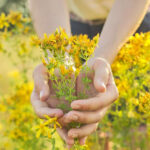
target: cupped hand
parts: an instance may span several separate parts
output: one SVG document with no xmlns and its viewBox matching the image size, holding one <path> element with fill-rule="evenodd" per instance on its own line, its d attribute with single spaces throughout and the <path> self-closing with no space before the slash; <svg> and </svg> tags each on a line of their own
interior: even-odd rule
<svg viewBox="0 0 150 150">
<path fill-rule="evenodd" d="M 60 109 L 56 109 L 57 104 L 59 103 L 58 99 L 54 98 L 55 97 L 55 93 L 51 86 L 52 86 L 49 79 L 48 81 L 48 75 L 45 67 L 41 64 L 35 68 L 33 75 L 34 83 L 34 88 L 31 97 L 31 103 L 33 107 L 35 112 L 40 118 L 44 118 L 44 115 L 48 115 L 50 117 L 55 117 L 59 118 L 63 116 L 64 115 L 62 110 Z M 57 129 L 58 132 L 61 137 L 67 144 L 68 145 L 73 145 L 74 143 L 74 142 L 73 138 L 69 137 L 68 137 L 66 128 L 65 130 L 64 128 L 61 129 Z"/>
<path fill-rule="evenodd" d="M 56 117 L 60 118 L 59 120 L 64 126 L 71 122 L 74 121 L 79 122 L 85 124 L 85 125 L 79 128 L 75 128 L 68 131 L 64 127 L 61 129 L 57 129 L 58 133 L 67 144 L 69 148 L 70 146 L 71 148 L 74 143 L 74 138 L 79 138 L 79 140 L 80 144 L 84 144 L 87 136 L 96 130 L 98 123 L 100 120 L 104 115 L 106 111 L 112 102 L 116 100 L 118 96 L 118 92 L 113 77 L 109 63 L 105 60 L 101 58 L 99 58 L 94 60 L 94 63 L 89 63 L 88 65 L 91 69 L 92 71 L 88 73 L 88 76 L 93 82 L 89 85 L 90 87 L 89 91 L 85 92 L 89 99 L 79 100 L 77 100 L 73 102 L 72 102 L 71 106 L 73 110 L 68 113 L 64 115 L 62 110 L 58 109 L 56 109 L 58 102 L 59 104 L 58 99 L 54 98 L 55 93 L 52 88 L 51 85 L 50 81 L 48 79 L 48 74 L 46 73 L 46 69 L 43 65 L 39 65 L 35 70 L 33 74 L 34 81 L 35 85 L 31 98 L 31 102 L 37 115 L 42 118 L 45 114 L 51 117 L 57 116 Z M 79 93 L 85 89 L 85 88 L 82 82 L 82 78 L 86 75 L 85 74 L 81 72 L 78 77 L 76 83 L 77 81 L 77 93 Z"/>
<path fill-rule="evenodd" d="M 89 77 L 92 81 L 93 82 L 89 85 L 90 87 L 86 94 L 89 97 L 86 99 L 82 99 L 73 101 L 71 104 L 73 111 L 71 111 L 66 114 L 60 119 L 63 123 L 63 124 L 67 124 L 74 121 L 77 122 L 85 124 L 79 128 L 74 128 L 69 130 L 67 134 L 69 138 L 79 138 L 80 140 L 80 144 L 84 144 L 86 137 L 96 130 L 99 122 L 102 118 L 109 107 L 118 97 L 118 91 L 116 86 L 114 80 L 110 65 L 109 64 L 105 59 L 101 58 L 96 58 L 93 63 L 88 63 L 88 65 L 91 69 L 91 72 L 88 73 L 88 79 Z M 85 74 L 81 72 L 78 77 L 77 80 L 77 93 L 78 93 L 84 90 L 85 88 L 82 82 L 82 78 L 86 75 Z M 71 143 L 69 146 L 72 147 Z"/>
</svg>

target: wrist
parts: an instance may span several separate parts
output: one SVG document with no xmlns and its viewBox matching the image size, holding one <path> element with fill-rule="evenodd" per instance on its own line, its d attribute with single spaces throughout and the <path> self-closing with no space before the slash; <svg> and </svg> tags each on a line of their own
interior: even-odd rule
<svg viewBox="0 0 150 150">
<path fill-rule="evenodd" d="M 94 56 L 93 58 L 95 59 L 98 58 L 105 58 L 103 59 L 107 60 L 107 61 L 110 65 L 113 61 L 116 55 L 115 50 L 116 52 L 115 48 L 116 49 L 111 43 L 111 47 L 107 45 L 108 46 L 104 45 L 106 46 L 102 45 L 95 49 Z"/>
<path fill-rule="evenodd" d="M 98 67 L 97 66 L 101 63 L 105 64 L 106 65 L 108 66 L 106 67 L 110 66 L 110 64 L 104 57 L 100 57 L 96 56 L 98 57 L 93 57 L 87 61 L 87 65 L 94 70 L 96 70 L 94 69 Z"/>
</svg>

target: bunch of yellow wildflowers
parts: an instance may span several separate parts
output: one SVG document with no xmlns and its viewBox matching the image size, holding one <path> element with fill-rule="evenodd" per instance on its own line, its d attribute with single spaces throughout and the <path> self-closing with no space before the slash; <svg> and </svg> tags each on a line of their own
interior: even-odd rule
<svg viewBox="0 0 150 150">
<path fill-rule="evenodd" d="M 33 127 L 33 129 L 37 131 L 36 136 L 38 138 L 43 136 L 44 137 L 48 137 L 49 140 L 52 144 L 52 150 L 54 150 L 58 149 L 56 146 L 55 142 L 55 138 L 53 136 L 56 131 L 57 126 L 58 127 L 61 128 L 61 125 L 57 122 L 57 118 L 56 117 L 52 118 L 48 117 L 50 116 L 45 115 L 44 116 L 46 120 L 43 122 L 42 122 L 38 125 Z"/>
<path fill-rule="evenodd" d="M 82 68 L 83 63 L 85 63 L 92 55 L 96 46 L 97 46 L 99 35 L 95 36 L 92 40 L 89 39 L 87 35 L 71 36 L 69 37 L 65 31 L 61 27 L 59 32 L 58 28 L 54 33 L 50 35 L 44 34 L 44 38 L 40 39 L 36 37 L 32 37 L 32 44 L 40 46 L 40 47 L 44 53 L 44 56 L 42 60 L 44 66 L 46 66 L 48 72 L 51 80 L 53 81 L 53 88 L 55 89 L 57 98 L 61 99 L 62 98 L 63 98 L 69 102 L 69 104 L 75 99 L 78 97 L 75 94 L 75 84 L 76 78 Z M 59 107 L 63 109 L 69 110 L 71 109 L 67 108 L 60 100 L 60 104 L 61 103 Z M 60 72 L 56 74 L 59 74 L 57 75 L 55 74 L 56 71 Z"/>
<path fill-rule="evenodd" d="M 60 102 L 58 106 L 56 107 L 60 108 L 66 112 L 67 111 L 71 110 L 70 106 L 66 105 L 63 101 L 61 103 L 61 99 L 65 99 L 69 104 L 70 105 L 72 101 L 78 98 L 75 89 L 76 83 L 76 79 L 82 68 L 82 66 L 92 55 L 97 45 L 99 37 L 99 35 L 95 36 L 92 40 L 89 39 L 87 35 L 72 36 L 68 36 L 64 29 L 60 28 L 58 29 L 60 30 L 56 29 L 55 33 L 54 33 L 50 35 L 44 34 L 44 38 L 40 39 L 36 37 L 32 37 L 32 44 L 40 46 L 40 47 L 44 53 L 44 56 L 42 60 L 44 67 L 45 65 L 49 74 L 49 78 L 52 82 L 53 88 L 55 89 L 56 97 L 59 98 Z M 81 150 L 86 149 L 77 143 L 74 145 L 74 149 L 77 149 Z M 71 123 L 70 126 L 77 126 L 79 125 L 75 123 Z M 57 75 L 56 73 L 57 70 Z"/>
</svg>

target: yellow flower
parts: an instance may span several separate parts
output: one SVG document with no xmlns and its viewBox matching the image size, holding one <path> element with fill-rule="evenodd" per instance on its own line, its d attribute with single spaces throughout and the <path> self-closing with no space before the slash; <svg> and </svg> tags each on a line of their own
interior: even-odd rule
<svg viewBox="0 0 150 150">
<path fill-rule="evenodd" d="M 70 66 L 67 71 L 69 76 L 71 76 L 74 72 L 74 70 L 72 66 Z"/>
<path fill-rule="evenodd" d="M 58 123 L 60 122 L 56 122 L 56 126 L 60 128 L 62 128 L 62 126 Z"/>
<path fill-rule="evenodd" d="M 13 70 L 9 72 L 8 75 L 9 77 L 18 78 L 19 76 L 19 71 L 17 70 Z"/>
<path fill-rule="evenodd" d="M 80 60 L 78 56 L 76 54 L 74 57 L 74 60 L 76 68 L 78 68 L 82 65 Z"/>
<path fill-rule="evenodd" d="M 60 65 L 60 70 L 62 75 L 63 75 L 67 74 L 67 70 L 64 65 Z"/>
<path fill-rule="evenodd" d="M 44 58 L 42 58 L 42 62 L 45 67 L 47 64 Z"/>
<path fill-rule="evenodd" d="M 32 128 L 38 131 L 36 133 L 36 138 L 38 138 L 42 135 L 46 135 L 44 134 L 46 133 L 48 128 L 42 123 L 38 125 Z"/>
<path fill-rule="evenodd" d="M 49 71 L 49 73 L 51 76 L 55 74 L 54 73 L 55 69 L 53 68 L 52 67 Z"/>
<path fill-rule="evenodd" d="M 8 19 L 6 15 L 4 14 L 6 13 L 2 13 L 0 17 L 0 29 L 3 29 L 4 27 L 8 28 L 9 26 Z"/>
<path fill-rule="evenodd" d="M 9 22 L 13 25 L 15 25 L 20 28 L 23 28 L 22 21 L 22 14 L 18 12 L 15 12 L 11 11 L 8 16 L 8 18 Z"/>
<path fill-rule="evenodd" d="M 0 43 L 0 52 L 3 52 L 4 50 L 3 45 L 4 44 Z"/>
<path fill-rule="evenodd" d="M 14 129 L 10 132 L 9 137 L 13 139 L 21 139 L 22 137 L 23 140 L 27 140 L 27 136 L 28 137 L 26 133 L 17 128 Z"/>
<path fill-rule="evenodd" d="M 29 27 L 25 27 L 23 31 L 25 34 L 29 33 L 30 29 Z"/>
<path fill-rule="evenodd" d="M 135 116 L 133 111 L 129 111 L 128 114 L 129 119 L 130 118 L 134 118 Z"/>
<path fill-rule="evenodd" d="M 93 39 L 92 41 L 94 41 L 95 45 L 97 45 L 99 41 L 99 36 L 101 35 L 97 34 Z"/>
<path fill-rule="evenodd" d="M 48 131 L 48 135 L 47 135 L 50 140 L 52 137 L 51 133 L 49 132 Z"/>
<path fill-rule="evenodd" d="M 50 61 L 50 65 L 51 64 L 55 67 L 57 64 L 57 62 L 55 58 L 53 57 L 49 57 Z"/>
<path fill-rule="evenodd" d="M 56 130 L 57 127 L 60 127 L 61 128 L 60 124 L 57 122 L 57 118 L 56 117 L 52 118 L 47 115 L 44 115 L 44 116 L 46 120 L 46 121 L 41 123 L 38 125 L 33 127 L 34 130 L 36 130 L 36 137 L 38 138 L 42 135 L 47 136 L 49 138 L 53 137 L 52 136 L 51 131 L 52 133 L 52 131 L 49 126 L 50 124 L 52 128 L 52 129 Z"/>
<path fill-rule="evenodd" d="M 149 115 L 150 117 L 150 110 L 149 112 L 150 108 L 150 93 L 147 92 L 145 93 L 141 96 L 140 95 L 139 102 L 139 111 L 144 113 L 148 116 Z"/>
<path fill-rule="evenodd" d="M 4 129 L 3 128 L 2 124 L 0 124 L 0 130 Z"/>
<path fill-rule="evenodd" d="M 0 112 L 5 112 L 7 110 L 5 105 L 4 104 L 0 104 Z"/>
<path fill-rule="evenodd" d="M 6 149 L 10 148 L 10 143 L 9 142 L 5 142 L 4 145 L 5 150 Z"/>
<path fill-rule="evenodd" d="M 78 76 L 81 70 L 81 67 L 77 68 L 76 67 L 75 74 L 77 76 Z"/>
<path fill-rule="evenodd" d="M 69 54 L 73 54 L 74 52 L 75 51 L 71 48 L 67 51 Z"/>
<path fill-rule="evenodd" d="M 30 44 L 34 46 L 40 46 L 41 44 L 41 43 L 40 39 L 36 36 L 31 36 L 31 40 Z"/>
<path fill-rule="evenodd" d="M 57 118 L 55 117 L 52 118 L 47 115 L 44 115 L 45 119 L 47 119 L 44 123 L 45 127 L 47 125 L 53 124 L 53 126 L 56 130 L 56 126 L 57 127 L 61 128 L 61 126 L 57 120 Z"/>
<path fill-rule="evenodd" d="M 59 28 L 62 40 L 63 39 L 68 39 L 68 36 L 64 29 L 63 30 L 60 26 Z"/>
</svg>

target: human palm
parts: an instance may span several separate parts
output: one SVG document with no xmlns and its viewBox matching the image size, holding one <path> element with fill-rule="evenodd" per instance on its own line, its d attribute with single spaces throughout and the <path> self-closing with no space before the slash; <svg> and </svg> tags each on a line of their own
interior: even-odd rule
<svg viewBox="0 0 150 150">
<path fill-rule="evenodd" d="M 117 98 L 118 94 L 116 86 L 114 82 L 110 66 L 109 65 L 104 59 L 98 59 L 94 65 L 89 65 L 90 70 L 88 73 L 82 72 L 81 71 L 78 77 L 77 77 L 75 90 L 77 95 L 81 95 L 81 93 L 84 93 L 86 97 L 79 99 L 81 100 L 76 100 L 71 103 L 71 107 L 73 110 L 65 114 L 64 114 L 62 110 L 56 108 L 60 102 L 66 104 L 67 106 L 66 100 L 62 99 L 61 102 L 55 95 L 55 91 L 52 87 L 52 83 L 51 81 L 47 82 L 41 82 L 45 83 L 40 86 L 36 86 L 35 84 L 35 88 L 33 92 L 31 101 L 35 110 L 37 114 L 41 117 L 46 114 L 52 117 L 55 116 L 59 118 L 59 122 L 64 126 L 62 129 L 57 129 L 61 137 L 65 140 L 67 144 L 71 146 L 74 142 L 74 138 L 79 138 L 80 143 L 83 144 L 86 136 L 87 136 L 93 132 L 97 127 L 98 122 L 102 118 L 106 111 L 109 105 Z M 66 130 L 65 126 L 71 122 L 77 122 L 85 124 L 79 128 L 69 129 L 71 130 Z M 92 81 L 88 84 L 88 89 L 85 88 L 85 84 L 83 84 L 83 78 L 84 78 L 87 77 Z M 38 76 L 39 77 L 34 77 L 36 83 L 40 82 L 40 80 L 45 80 L 45 77 L 41 76 L 40 77 Z M 39 71 L 46 75 L 47 77 L 46 71 L 42 71 Z M 41 91 L 45 93 L 41 95 Z M 33 74 L 35 74 L 39 73 L 38 71 Z"/>
</svg>

